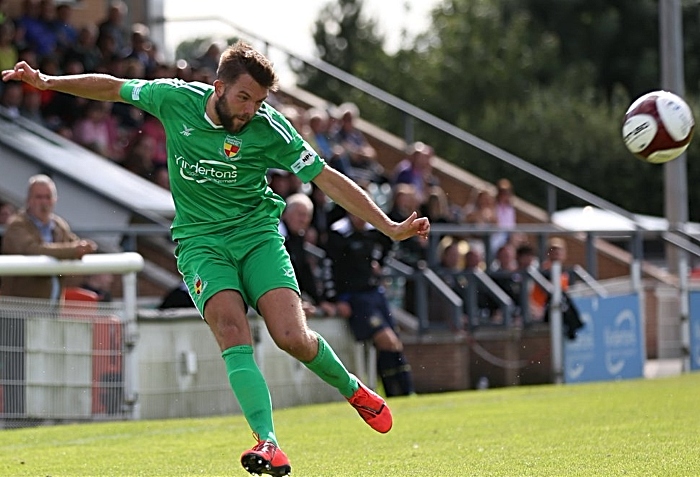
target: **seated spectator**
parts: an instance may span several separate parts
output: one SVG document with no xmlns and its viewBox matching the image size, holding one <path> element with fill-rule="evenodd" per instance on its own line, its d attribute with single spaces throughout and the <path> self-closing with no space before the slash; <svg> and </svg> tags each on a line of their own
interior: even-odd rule
<svg viewBox="0 0 700 477">
<path fill-rule="evenodd" d="M 317 280 L 319 274 L 314 271 L 317 262 L 310 259 L 304 248 L 304 243 L 308 240 L 307 236 L 314 232 L 310 227 L 313 211 L 313 204 L 307 195 L 296 193 L 286 198 L 286 206 L 279 225 L 280 232 L 285 239 L 285 247 L 290 257 L 301 293 L 303 309 L 307 316 L 327 316 L 335 312 L 335 307 L 323 302 L 319 284 Z"/>
<path fill-rule="evenodd" d="M 143 123 L 140 128 L 141 134 L 151 137 L 154 143 L 154 152 L 152 160 L 155 167 L 167 165 L 167 155 L 165 131 L 160 121 L 154 116 L 144 113 Z"/>
<path fill-rule="evenodd" d="M 472 189 L 473 196 L 464 207 L 463 212 L 463 221 L 468 224 L 481 225 L 497 225 L 498 221 L 496 214 L 494 198 L 488 190 L 484 189 Z"/>
<path fill-rule="evenodd" d="M 509 242 L 500 247 L 496 252 L 495 257 L 488 269 L 489 272 L 498 273 L 496 272 L 510 273 L 515 271 L 517 267 L 515 247 Z"/>
<path fill-rule="evenodd" d="M 61 3 L 55 7 L 54 19 L 49 23 L 49 27 L 52 31 L 56 39 L 56 53 L 63 55 L 78 41 L 78 31 L 73 24 L 72 17 L 73 12 L 71 4 L 67 3 Z"/>
<path fill-rule="evenodd" d="M 333 140 L 343 147 L 344 151 L 348 154 L 350 170 L 348 172 L 348 176 L 363 187 L 372 182 L 383 182 L 383 169 L 376 159 L 376 150 L 371 146 L 362 132 L 357 128 L 355 123 L 359 116 L 359 110 L 355 104 L 351 103 L 344 103 L 338 107 L 338 112 L 340 120 L 338 129 L 334 133 Z"/>
<path fill-rule="evenodd" d="M 112 53 L 122 56 L 126 50 L 128 45 L 128 32 L 125 25 L 128 12 L 128 7 L 125 1 L 119 0 L 112 0 L 109 4 L 106 18 L 98 24 L 98 45 L 107 42 L 112 43 Z"/>
<path fill-rule="evenodd" d="M 447 224 L 456 223 L 456 220 L 454 219 L 448 198 L 444 190 L 438 185 L 429 186 L 424 202 L 420 205 L 421 215 L 429 218 L 430 222 L 434 224 Z"/>
<path fill-rule="evenodd" d="M 54 53 L 57 43 L 57 38 L 51 27 L 55 13 L 55 8 L 52 0 L 25 0 L 23 9 L 23 13 L 17 21 L 17 27 L 22 29 L 24 33 L 24 39 L 27 47 L 31 48 L 40 57 Z"/>
<path fill-rule="evenodd" d="M 12 203 L 6 202 L 2 202 L 0 205 L 0 226 L 5 226 L 9 220 L 17 211 L 16 207 Z M 2 245 L 2 238 L 4 234 L 0 234 L 0 250 Z"/>
<path fill-rule="evenodd" d="M 0 95 L 0 106 L 4 107 L 9 116 L 14 119 L 20 117 L 23 98 L 23 88 L 21 83 L 15 82 L 10 82 L 5 84 Z"/>
<path fill-rule="evenodd" d="M 154 168 L 153 161 L 153 157 L 155 145 L 151 137 L 141 134 L 135 134 L 132 138 L 126 149 L 123 160 L 120 162 L 124 168 L 145 179 L 152 180 Z"/>
<path fill-rule="evenodd" d="M 422 204 L 427 198 L 429 188 L 438 184 L 438 179 L 432 174 L 432 162 L 435 154 L 433 148 L 421 142 L 415 142 L 409 146 L 407 153 L 407 157 L 398 163 L 394 171 L 394 176 L 393 181 L 395 184 L 402 183 L 410 184 L 414 186 L 419 200 Z"/>
<path fill-rule="evenodd" d="M 53 213 L 57 200 L 56 186 L 52 179 L 45 175 L 34 175 L 29 180 L 26 208 L 14 215 L 8 223 L 2 243 L 2 253 L 7 254 L 32 255 L 46 255 L 61 259 L 81 259 L 85 254 L 96 252 L 97 246 L 93 241 L 81 239 L 72 232 L 65 220 Z M 47 299 L 57 302 L 62 295 L 63 277 L 41 276 L 9 276 L 2 279 L 3 295 Z"/>
<path fill-rule="evenodd" d="M 208 69 L 215 72 L 218 68 L 220 57 L 222 52 L 225 47 L 220 41 L 215 41 L 210 43 L 205 52 L 196 59 L 195 64 L 199 69 Z"/>
<path fill-rule="evenodd" d="M 165 189 L 170 190 L 169 174 L 167 166 L 163 165 L 160 165 L 155 167 L 153 171 L 152 178 L 153 182 Z"/>
<path fill-rule="evenodd" d="M 500 179 L 497 183 L 497 191 L 495 203 L 495 208 L 497 221 L 497 225 L 501 228 L 514 228 L 516 225 L 516 212 L 513 203 L 513 188 L 511 182 L 507 179 Z M 500 246 L 509 241 L 509 233 L 505 232 L 491 235 L 490 248 L 494 253 Z"/>
<path fill-rule="evenodd" d="M 389 218 L 397 222 L 401 222 L 408 218 L 412 213 L 419 210 L 420 205 L 414 186 L 409 184 L 400 183 L 394 186 L 392 206 L 388 214 Z M 405 263 L 412 266 L 416 266 L 420 262 L 426 260 L 427 250 L 427 241 L 415 237 L 396 243 L 396 258 Z"/>
<path fill-rule="evenodd" d="M 94 101 L 89 101 L 86 106 L 83 117 L 77 120 L 73 128 L 73 136 L 75 141 L 81 145 L 113 161 L 118 161 L 122 159 L 123 152 L 121 149 L 120 137 L 116 122 L 111 115 L 111 110 L 112 104 L 108 102 Z"/>
<path fill-rule="evenodd" d="M 82 117 L 82 113 L 88 102 L 86 99 L 60 92 L 45 90 L 42 95 L 43 112 L 46 123 L 54 130 L 64 126 L 72 129 L 76 121 Z M 76 59 L 72 59 L 65 62 L 64 69 L 65 74 L 75 75 L 84 73 L 83 65 Z"/>
<path fill-rule="evenodd" d="M 568 291 L 572 276 L 569 270 L 567 270 L 565 262 L 567 258 L 567 253 L 566 242 L 562 239 L 558 237 L 553 237 L 548 240 L 547 258 L 540 264 L 540 270 L 545 278 L 551 280 L 551 267 L 553 262 L 558 261 L 562 265 L 560 280 L 561 289 L 564 293 Z M 534 306 L 544 311 L 551 296 L 540 286 L 535 284 L 532 289 L 530 298 Z"/>
<path fill-rule="evenodd" d="M 0 23 L 0 71 L 11 69 L 13 69 L 18 60 L 18 50 L 15 41 L 15 27 L 13 22 L 9 20 Z"/>
<path fill-rule="evenodd" d="M 411 369 L 403 353 L 403 345 L 397 333 L 396 326 L 382 284 L 382 265 L 391 248 L 392 241 L 357 216 L 350 215 L 333 224 L 331 230 L 326 248 L 327 255 L 323 265 L 328 269 L 327 276 L 333 278 L 326 281 L 328 298 L 336 304 L 337 315 L 348 319 L 350 327 L 357 341 L 371 340 L 378 351 L 378 370 L 387 396 L 408 395 L 414 393 L 412 374 Z"/>
<path fill-rule="evenodd" d="M 23 88 L 23 95 L 20 110 L 20 114 L 21 116 L 34 122 L 39 125 L 46 126 L 46 124 L 42 113 L 41 106 L 42 95 L 40 90 L 34 88 L 24 83 Z"/>
<path fill-rule="evenodd" d="M 130 46 L 124 54 L 124 57 L 128 60 L 135 60 L 141 67 L 141 76 L 125 76 L 135 78 L 145 78 L 151 75 L 155 69 L 156 65 L 155 59 L 151 55 L 151 50 L 153 47 L 150 37 L 150 29 L 145 25 L 141 23 L 134 23 L 131 28 L 131 39 Z"/>
<path fill-rule="evenodd" d="M 78 33 L 77 39 L 67 50 L 64 55 L 64 59 L 66 63 L 73 61 L 77 61 L 81 63 L 85 72 L 95 72 L 102 60 L 102 54 L 97 46 L 97 26 L 88 24 L 81 27 Z"/>
</svg>

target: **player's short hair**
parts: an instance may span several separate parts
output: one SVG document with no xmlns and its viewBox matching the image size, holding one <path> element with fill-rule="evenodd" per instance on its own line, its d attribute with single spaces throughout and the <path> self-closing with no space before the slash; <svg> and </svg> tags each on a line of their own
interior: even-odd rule
<svg viewBox="0 0 700 477">
<path fill-rule="evenodd" d="M 250 75 L 257 83 L 273 92 L 277 90 L 279 81 L 271 62 L 263 55 L 254 49 L 248 44 L 240 40 L 230 46 L 222 53 L 217 71 L 217 79 L 227 84 L 234 84 L 240 76 L 244 74 Z"/>
</svg>

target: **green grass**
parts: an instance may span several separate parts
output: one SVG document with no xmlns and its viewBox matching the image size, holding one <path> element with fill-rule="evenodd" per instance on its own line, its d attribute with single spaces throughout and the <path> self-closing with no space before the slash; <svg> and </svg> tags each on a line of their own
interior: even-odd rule
<svg viewBox="0 0 700 477">
<path fill-rule="evenodd" d="M 391 399 L 396 425 L 387 436 L 371 431 L 345 402 L 276 410 L 275 419 L 279 439 L 292 462 L 294 476 L 637 476 L 700 476 L 700 373 L 670 378 L 576 385 L 519 387 Z M 237 461 L 241 451 L 254 443 L 241 415 L 218 418 L 165 420 L 54 426 L 0 431 L 0 475 L 16 477 L 119 476 L 248 476 Z"/>
</svg>

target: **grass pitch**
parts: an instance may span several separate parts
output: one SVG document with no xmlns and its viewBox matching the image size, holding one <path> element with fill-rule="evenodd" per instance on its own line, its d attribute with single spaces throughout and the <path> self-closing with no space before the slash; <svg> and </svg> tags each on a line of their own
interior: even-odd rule
<svg viewBox="0 0 700 477">
<path fill-rule="evenodd" d="M 669 378 L 574 385 L 518 387 L 390 399 L 395 418 L 395 428 L 385 436 L 371 431 L 346 403 L 336 403 L 277 410 L 274 417 L 280 442 L 292 462 L 292 476 L 504 476 L 700 476 L 700 373 Z M 0 431 L 0 475 L 13 477 L 134 476 L 248 476 L 237 461 L 241 452 L 255 444 L 241 415 L 218 418 L 186 419 L 71 425 Z"/>
</svg>

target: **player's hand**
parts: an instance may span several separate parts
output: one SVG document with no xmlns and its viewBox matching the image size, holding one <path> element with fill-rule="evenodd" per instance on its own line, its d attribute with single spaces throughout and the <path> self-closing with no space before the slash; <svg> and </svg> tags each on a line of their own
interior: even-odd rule
<svg viewBox="0 0 700 477">
<path fill-rule="evenodd" d="M 427 239 L 430 231 L 430 225 L 429 220 L 425 217 L 418 218 L 416 212 L 413 212 L 407 219 L 400 223 L 387 235 L 395 241 L 400 241 L 414 236 L 418 236 L 424 239 Z"/>
<path fill-rule="evenodd" d="M 47 86 L 43 76 L 38 69 L 35 69 L 25 62 L 21 61 L 15 65 L 14 69 L 6 70 L 2 70 L 2 80 L 5 82 L 13 80 L 22 81 L 40 90 L 46 90 Z"/>
</svg>

